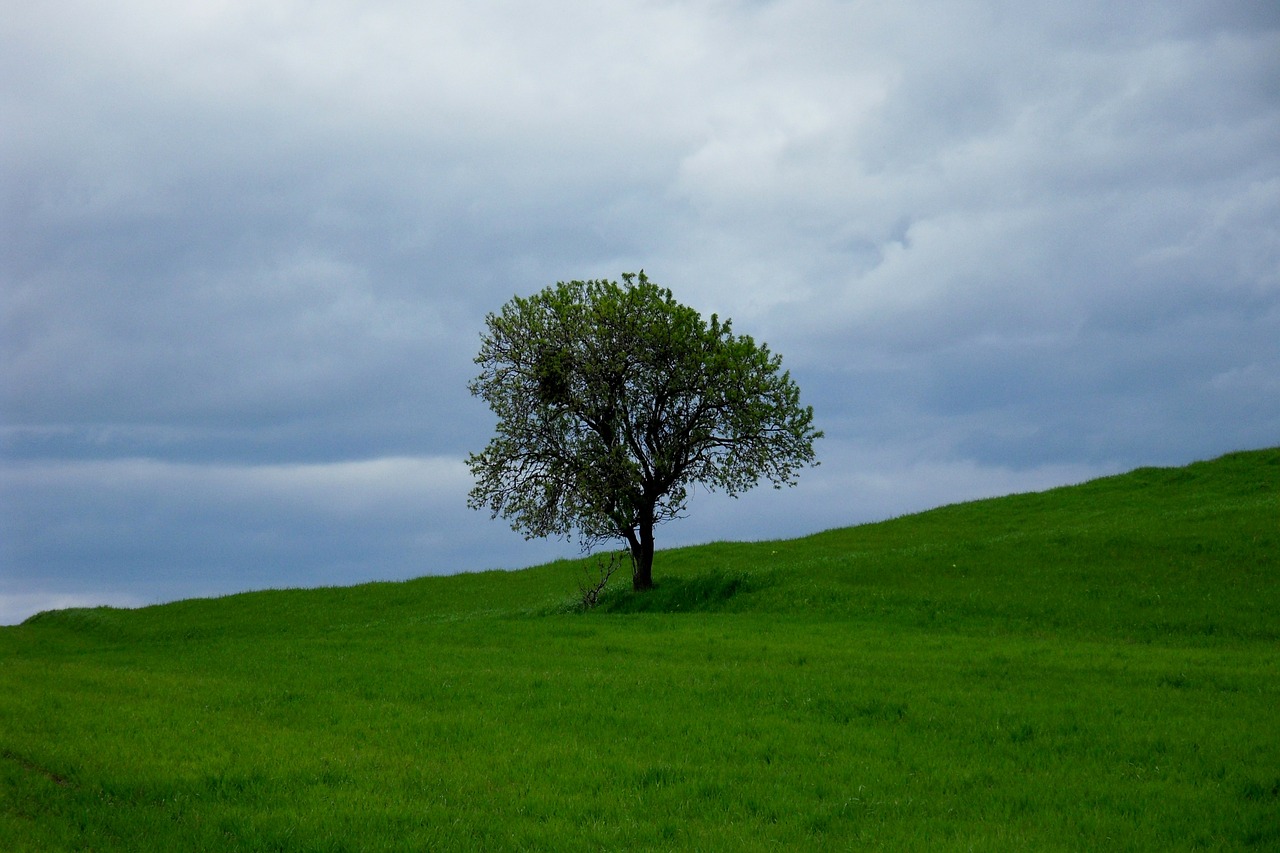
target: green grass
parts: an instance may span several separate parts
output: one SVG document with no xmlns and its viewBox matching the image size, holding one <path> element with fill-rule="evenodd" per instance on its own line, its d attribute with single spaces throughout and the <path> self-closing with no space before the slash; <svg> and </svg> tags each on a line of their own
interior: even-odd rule
<svg viewBox="0 0 1280 853">
<path fill-rule="evenodd" d="M 714 544 L 659 553 L 654 592 L 634 597 L 620 578 L 590 614 L 573 607 L 583 563 L 345 588 L 262 592 L 131 610 L 102 608 L 48 612 L 0 633 L 0 848 L 7 850 L 285 850 L 289 851 L 698 849 L 1073 850 L 1279 849 L 1280 840 L 1280 448 L 1172 469 L 1146 469 L 1073 487 L 972 503 L 787 542 Z"/>
</svg>

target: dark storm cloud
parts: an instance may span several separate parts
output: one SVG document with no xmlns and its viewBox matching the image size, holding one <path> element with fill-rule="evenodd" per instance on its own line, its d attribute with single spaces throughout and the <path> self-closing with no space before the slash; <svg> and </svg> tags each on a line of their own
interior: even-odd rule
<svg viewBox="0 0 1280 853">
<path fill-rule="evenodd" d="M 802 533 L 966 498 L 1068 482 L 1134 465 L 1177 463 L 1280 438 L 1280 15 L 1272 2 L 1074 3 L 937 2 L 903 7 L 815 0 L 590 4 L 288 2 L 164 4 L 139 1 L 113 5 L 61 2 L 24 6 L 0 23 L 0 216 L 0 595 L 4 619 L 71 602 L 141 602 L 254 587 L 341 582 L 527 563 L 574 547 L 530 544 L 466 507 L 465 453 L 483 444 L 491 421 L 464 390 L 485 312 L 559 279 L 610 276 L 641 267 L 702 312 L 718 311 L 783 354 L 827 433 L 819 467 L 794 492 L 753 494 L 736 503 L 701 494 L 665 542 Z"/>
</svg>

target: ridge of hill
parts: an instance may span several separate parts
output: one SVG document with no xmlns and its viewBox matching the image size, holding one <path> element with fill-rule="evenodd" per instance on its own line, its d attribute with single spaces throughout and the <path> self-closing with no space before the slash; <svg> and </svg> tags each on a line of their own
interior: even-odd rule
<svg viewBox="0 0 1280 853">
<path fill-rule="evenodd" d="M 1280 599 L 1275 581 L 1280 559 L 1280 448 L 1233 453 L 1181 467 L 1146 468 L 1051 490 L 959 503 L 887 520 L 782 541 L 722 542 L 659 551 L 655 564 L 656 589 L 632 595 L 620 570 L 594 613 L 679 612 L 753 612 L 876 620 L 986 631 L 992 624 L 1035 631 L 1073 630 L 1147 640 L 1160 636 L 1234 636 L 1276 639 Z M 50 611 L 32 616 L 23 625 L 61 628 L 96 636 L 170 636 L 187 639 L 207 633 L 325 632 L 477 617 L 540 615 L 577 609 L 575 590 L 590 575 L 597 558 L 559 561 L 516 571 L 499 570 L 340 587 L 259 591 L 127 610 L 105 607 Z"/>
</svg>

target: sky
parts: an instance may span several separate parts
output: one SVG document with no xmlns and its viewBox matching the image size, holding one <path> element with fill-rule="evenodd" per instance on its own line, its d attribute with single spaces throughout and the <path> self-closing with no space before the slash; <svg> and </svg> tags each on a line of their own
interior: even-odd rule
<svg viewBox="0 0 1280 853">
<path fill-rule="evenodd" d="M 251 589 L 332 585 L 529 565 L 579 553 L 574 542 L 525 540 L 502 520 L 466 508 L 467 457 L 492 435 L 493 415 L 466 391 L 487 313 L 564 279 L 613 278 L 640 269 L 704 315 L 717 313 L 782 356 L 826 436 L 794 489 L 759 488 L 736 501 L 698 489 L 685 517 L 658 530 L 659 548 L 709 541 L 792 537 L 971 499 L 1073 483 L 1146 465 L 1174 465 L 1280 443 L 1280 6 L 1272 0 L 860 2 L 856 0 L 697 1 L 231 0 L 81 2 L 12 3 L 0 20 L 0 625 L 58 606 L 136 606 Z"/>
</svg>

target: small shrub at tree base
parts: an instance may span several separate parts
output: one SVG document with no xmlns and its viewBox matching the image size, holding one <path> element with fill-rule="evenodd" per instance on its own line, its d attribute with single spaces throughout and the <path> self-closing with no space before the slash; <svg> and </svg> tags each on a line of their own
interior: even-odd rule
<svg viewBox="0 0 1280 853">
<path fill-rule="evenodd" d="M 623 553 L 616 551 L 597 557 L 595 561 L 584 565 L 584 578 L 578 586 L 581 607 L 585 611 L 597 606 L 610 580 L 620 566 Z"/>
</svg>

